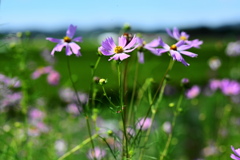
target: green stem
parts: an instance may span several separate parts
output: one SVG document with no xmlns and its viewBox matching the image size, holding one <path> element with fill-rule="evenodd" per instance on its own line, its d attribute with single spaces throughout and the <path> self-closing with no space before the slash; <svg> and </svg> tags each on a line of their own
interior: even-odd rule
<svg viewBox="0 0 240 160">
<path fill-rule="evenodd" d="M 121 75 L 120 62 L 119 62 L 117 67 L 118 69 L 118 78 L 119 92 L 120 106 L 122 110 L 121 113 L 123 128 L 123 132 L 124 136 L 123 137 L 123 141 L 122 146 L 123 144 L 123 158 L 122 156 L 123 160 L 125 156 L 126 155 L 127 159 L 129 157 L 128 154 L 128 144 L 127 135 L 126 124 L 125 117 L 123 109 L 124 109 L 123 98 L 123 90 L 122 79 Z M 127 153 L 124 156 L 124 149 L 126 152 Z"/>
<path fill-rule="evenodd" d="M 135 69 L 134 81 L 133 86 L 132 96 L 131 94 L 131 99 L 129 107 L 129 110 L 128 119 L 130 123 L 132 119 L 133 123 L 134 125 L 135 123 L 135 114 L 132 114 L 132 112 L 136 110 L 135 107 L 135 105 L 133 105 L 135 95 L 136 91 L 137 82 L 138 74 L 139 63 L 137 61 Z"/>
<path fill-rule="evenodd" d="M 81 102 L 79 98 L 78 93 L 72 78 L 72 74 L 71 72 L 69 58 L 67 58 L 68 65 L 66 66 L 68 66 L 69 76 L 74 90 L 77 98 L 78 103 L 77 107 L 80 114 L 81 112 L 81 108 L 80 110 Z M 87 126 L 88 132 L 90 139 L 93 151 L 95 149 L 93 141 L 94 140 L 90 137 L 92 137 L 91 129 L 89 119 L 86 111 L 84 111 L 85 118 Z M 85 109 L 87 108 L 86 106 Z"/>
<path fill-rule="evenodd" d="M 90 92 L 92 92 L 92 96 L 91 103 L 93 107 L 95 104 L 95 98 L 96 94 L 94 88 L 94 83 L 93 79 L 95 75 L 96 69 L 97 68 L 99 63 L 101 59 L 101 56 L 98 56 L 98 58 L 95 64 L 92 69 L 91 73 L 92 75 L 91 79 L 92 81 L 90 85 Z"/>
<path fill-rule="evenodd" d="M 161 89 L 163 85 L 165 79 L 166 79 L 168 72 L 172 69 L 174 62 L 174 60 L 170 59 L 170 61 L 167 69 L 157 89 L 152 100 L 152 102 L 149 106 L 148 110 L 144 118 L 143 124 L 144 124 L 152 109 L 153 105 L 154 102 L 156 98 L 158 93 Z M 140 134 L 140 133 L 142 130 L 143 125 L 141 125 L 139 130 L 134 138 L 133 143 L 134 145 L 134 143 Z M 154 109 L 157 110 L 158 106 Z M 152 120 L 153 122 L 153 119 Z"/>
<path fill-rule="evenodd" d="M 103 85 L 102 87 L 103 93 L 104 95 L 112 106 L 116 108 L 116 105 L 112 102 L 108 96 L 106 91 Z"/>
<path fill-rule="evenodd" d="M 184 95 L 183 92 L 179 98 L 177 105 L 176 110 L 174 113 L 174 115 L 171 126 L 172 128 L 171 132 L 169 134 L 165 147 L 162 153 L 160 153 L 160 157 L 159 160 L 163 160 L 167 155 L 168 150 L 173 136 L 173 130 L 175 126 L 177 117 L 180 112 L 180 106 L 182 102 L 183 96 Z"/>
<path fill-rule="evenodd" d="M 98 137 L 98 134 L 94 134 L 94 135 L 87 139 L 83 141 L 83 142 L 72 149 L 59 158 L 58 159 L 58 160 L 62 160 L 69 156 L 75 152 L 80 149 L 88 143 L 90 142 L 97 137 Z"/>
</svg>

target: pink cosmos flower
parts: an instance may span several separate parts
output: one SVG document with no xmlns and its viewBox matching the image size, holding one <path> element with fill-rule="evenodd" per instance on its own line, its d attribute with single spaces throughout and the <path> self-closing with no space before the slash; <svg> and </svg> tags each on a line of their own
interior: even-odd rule
<svg viewBox="0 0 240 160">
<path fill-rule="evenodd" d="M 187 98 L 192 99 L 199 95 L 200 91 L 200 87 L 196 85 L 193 86 L 193 87 L 187 90 L 185 94 Z"/>
<path fill-rule="evenodd" d="M 129 42 L 130 43 L 126 43 L 128 42 L 127 38 L 123 35 L 122 36 L 118 38 L 118 45 L 115 44 L 113 39 L 112 37 L 108 38 L 102 42 L 102 46 L 98 48 L 100 49 L 99 50 L 103 55 L 108 56 L 113 56 L 111 57 L 110 57 L 109 61 L 113 59 L 115 60 L 119 60 L 121 61 L 131 56 L 125 53 L 127 53 L 132 52 L 135 48 L 136 50 L 137 45 L 135 45 L 137 41 L 137 39 L 135 35 L 133 36 Z"/>
<path fill-rule="evenodd" d="M 240 94 L 240 84 L 236 81 L 235 80 L 223 79 L 221 82 L 221 90 L 223 93 L 224 94 L 228 96 L 232 95 L 236 95 Z"/>
<path fill-rule="evenodd" d="M 137 38 L 138 48 L 139 48 L 138 55 L 139 63 L 144 63 L 144 54 L 143 50 L 146 49 L 150 51 L 152 53 L 158 56 L 160 55 L 157 47 L 160 46 L 161 39 L 159 38 L 153 40 L 149 43 L 146 43 L 143 39 L 139 38 Z"/>
<path fill-rule="evenodd" d="M 240 148 L 236 149 L 232 146 L 231 147 L 231 148 L 234 154 L 230 154 L 232 155 L 230 157 L 234 160 L 240 160 Z"/>
<path fill-rule="evenodd" d="M 31 76 L 33 78 L 31 79 L 36 79 L 40 77 L 41 75 L 50 73 L 53 69 L 52 68 L 51 66 L 46 66 L 48 67 L 40 67 L 33 72 Z"/>
<path fill-rule="evenodd" d="M 88 159 L 92 159 L 91 160 L 95 159 L 99 160 L 103 159 L 106 155 L 106 151 L 99 148 L 100 147 L 95 147 L 93 151 L 93 149 L 89 150 L 89 151 L 87 155 Z"/>
<path fill-rule="evenodd" d="M 141 118 L 137 124 L 137 127 L 135 128 L 139 129 L 146 130 L 151 127 L 152 123 L 152 119 L 150 118 L 148 118 L 144 119 L 146 118 Z"/>
<path fill-rule="evenodd" d="M 47 80 L 50 85 L 58 85 L 60 78 L 60 74 L 59 73 L 55 71 L 51 71 L 48 75 Z"/>
<path fill-rule="evenodd" d="M 164 53 L 165 52 L 169 52 L 171 56 L 174 59 L 172 60 L 176 60 L 182 63 L 186 66 L 190 66 L 189 65 L 184 59 L 181 54 L 188 55 L 186 56 L 193 57 L 197 57 L 197 54 L 187 51 L 184 51 L 193 47 L 190 45 L 184 45 L 185 42 L 183 41 L 178 41 L 177 43 L 170 46 L 165 43 L 161 40 L 160 45 L 164 48 L 158 49 L 160 54 Z"/>
<path fill-rule="evenodd" d="M 73 53 L 77 56 L 79 56 L 81 55 L 80 51 L 81 47 L 74 42 L 82 42 L 82 37 L 78 37 L 74 38 L 73 37 L 76 31 L 77 27 L 78 26 L 74 26 L 71 24 L 66 32 L 66 36 L 62 39 L 59 39 L 48 37 L 45 39 L 48 40 L 52 42 L 57 43 L 57 44 L 53 49 L 51 53 L 51 55 L 54 55 L 55 51 L 60 52 L 63 48 L 64 46 L 66 49 L 66 55 L 69 56 Z"/>
<path fill-rule="evenodd" d="M 175 27 L 171 33 L 171 30 L 169 29 L 166 30 L 169 36 L 170 36 L 175 39 L 179 41 L 183 40 L 186 44 L 190 45 L 195 48 L 199 48 L 200 46 L 200 45 L 204 42 L 197 39 L 192 40 L 188 40 L 190 36 L 185 32 L 181 32 L 178 30 L 179 29 Z"/>
</svg>

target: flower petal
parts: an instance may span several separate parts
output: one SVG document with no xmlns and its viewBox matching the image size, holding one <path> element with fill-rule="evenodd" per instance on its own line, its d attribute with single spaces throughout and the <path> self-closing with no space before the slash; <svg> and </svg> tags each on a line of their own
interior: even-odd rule
<svg viewBox="0 0 240 160">
<path fill-rule="evenodd" d="M 230 157 L 234 160 L 240 160 L 240 158 L 233 154 L 232 153 Z"/>
<path fill-rule="evenodd" d="M 231 148 L 235 155 L 239 157 L 240 159 L 240 149 L 235 149 L 232 145 Z"/>
<path fill-rule="evenodd" d="M 138 59 L 139 63 L 144 63 L 144 53 L 142 52 L 138 52 L 137 55 L 138 55 Z"/>
<path fill-rule="evenodd" d="M 160 44 L 160 38 L 158 38 L 151 41 L 151 42 L 145 45 L 145 46 L 154 47 L 158 47 Z"/>
<path fill-rule="evenodd" d="M 180 34 L 178 29 L 175 27 L 173 30 L 173 36 L 177 41 L 180 37 Z"/>
<path fill-rule="evenodd" d="M 127 42 L 126 37 L 123 36 L 123 34 L 120 38 L 119 36 L 118 42 L 119 46 L 122 46 L 124 48 Z"/>
<path fill-rule="evenodd" d="M 130 55 L 123 53 L 120 53 L 116 54 L 109 59 L 109 61 L 113 59 L 116 60 L 121 60 L 121 61 L 129 57 L 130 57 Z"/>
<path fill-rule="evenodd" d="M 181 54 L 188 55 L 186 56 L 193 57 L 197 57 L 198 55 L 194 53 L 187 51 L 181 51 Z"/>
<path fill-rule="evenodd" d="M 103 41 L 101 45 L 102 45 L 102 47 L 106 50 L 110 50 L 108 51 L 115 49 L 112 47 L 112 43 L 114 43 L 114 41 L 112 37 L 108 37 L 110 38 L 105 38 L 107 39 Z"/>
<path fill-rule="evenodd" d="M 178 48 L 179 47 L 185 43 L 182 39 L 181 41 L 179 41 L 175 44 Z"/>
<path fill-rule="evenodd" d="M 55 43 L 60 43 L 64 41 L 61 39 L 59 39 L 48 37 L 45 39 Z"/>
<path fill-rule="evenodd" d="M 158 48 L 157 51 L 158 55 L 162 55 L 160 54 L 170 51 L 168 49 L 160 48 Z"/>
<path fill-rule="evenodd" d="M 132 47 L 134 47 L 135 43 L 136 45 L 137 39 L 135 35 L 134 35 L 132 39 L 127 45 L 127 46 L 124 47 L 124 49 L 128 49 Z M 136 47 L 135 46 L 135 48 L 136 48 Z"/>
<path fill-rule="evenodd" d="M 179 52 L 172 50 L 170 50 L 170 54 L 174 60 L 176 60 L 182 63 L 186 66 L 190 66 L 189 65 L 184 59 Z"/>
<path fill-rule="evenodd" d="M 82 37 L 77 37 L 73 39 L 71 40 L 77 42 L 82 42 Z"/>
<path fill-rule="evenodd" d="M 74 35 L 76 31 L 77 27 L 78 26 L 74 26 L 71 24 L 66 32 L 66 35 L 70 38 L 72 38 Z"/>
<path fill-rule="evenodd" d="M 171 36 L 173 39 L 174 37 L 170 29 L 167 28 L 166 31 L 170 37 Z"/>
<path fill-rule="evenodd" d="M 69 56 L 73 53 L 72 52 L 69 45 L 66 45 L 66 55 Z"/>
<path fill-rule="evenodd" d="M 182 45 L 178 47 L 177 50 L 182 51 L 192 48 L 192 45 Z"/>
<path fill-rule="evenodd" d="M 74 54 L 77 54 L 75 55 L 79 54 L 80 46 L 79 47 L 76 43 L 72 42 L 70 43 L 69 44 L 69 45 Z"/>
<path fill-rule="evenodd" d="M 110 56 L 114 54 L 115 53 L 111 51 L 106 49 L 105 48 L 101 46 L 100 48 L 99 46 L 99 50 L 103 55 L 108 56 Z"/>
<path fill-rule="evenodd" d="M 163 41 L 160 37 L 160 47 L 161 45 L 164 49 L 169 50 L 170 50 L 170 46 L 168 45 L 164 42 Z"/>
</svg>

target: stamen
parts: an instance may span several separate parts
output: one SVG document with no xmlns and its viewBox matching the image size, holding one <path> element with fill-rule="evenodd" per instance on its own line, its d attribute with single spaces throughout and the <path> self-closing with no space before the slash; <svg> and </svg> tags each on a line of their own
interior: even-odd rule
<svg viewBox="0 0 240 160">
<path fill-rule="evenodd" d="M 187 37 L 183 36 L 181 36 L 180 39 L 183 40 L 187 40 Z"/>
<path fill-rule="evenodd" d="M 123 49 L 121 46 L 116 46 L 114 50 L 114 53 L 123 53 L 124 50 Z"/>
<path fill-rule="evenodd" d="M 174 44 L 172 45 L 171 45 L 170 49 L 173 50 L 177 50 L 177 46 Z"/>
<path fill-rule="evenodd" d="M 70 43 L 71 42 L 71 38 L 70 38 L 67 36 L 64 37 L 64 42 Z"/>
</svg>

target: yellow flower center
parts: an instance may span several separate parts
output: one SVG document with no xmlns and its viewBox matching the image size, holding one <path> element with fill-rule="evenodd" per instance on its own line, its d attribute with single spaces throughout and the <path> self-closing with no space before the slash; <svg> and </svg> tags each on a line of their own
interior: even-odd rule
<svg viewBox="0 0 240 160">
<path fill-rule="evenodd" d="M 181 36 L 180 39 L 185 41 L 186 39 L 187 41 L 187 37 L 183 36 Z"/>
<path fill-rule="evenodd" d="M 116 46 L 114 50 L 114 53 L 123 53 L 124 50 L 123 49 L 121 46 Z"/>
<path fill-rule="evenodd" d="M 67 36 L 64 37 L 64 42 L 70 43 L 71 42 L 71 38 L 70 38 Z"/>
<path fill-rule="evenodd" d="M 170 49 L 173 50 L 177 50 L 177 46 L 174 44 L 172 45 L 171 45 Z"/>
</svg>

